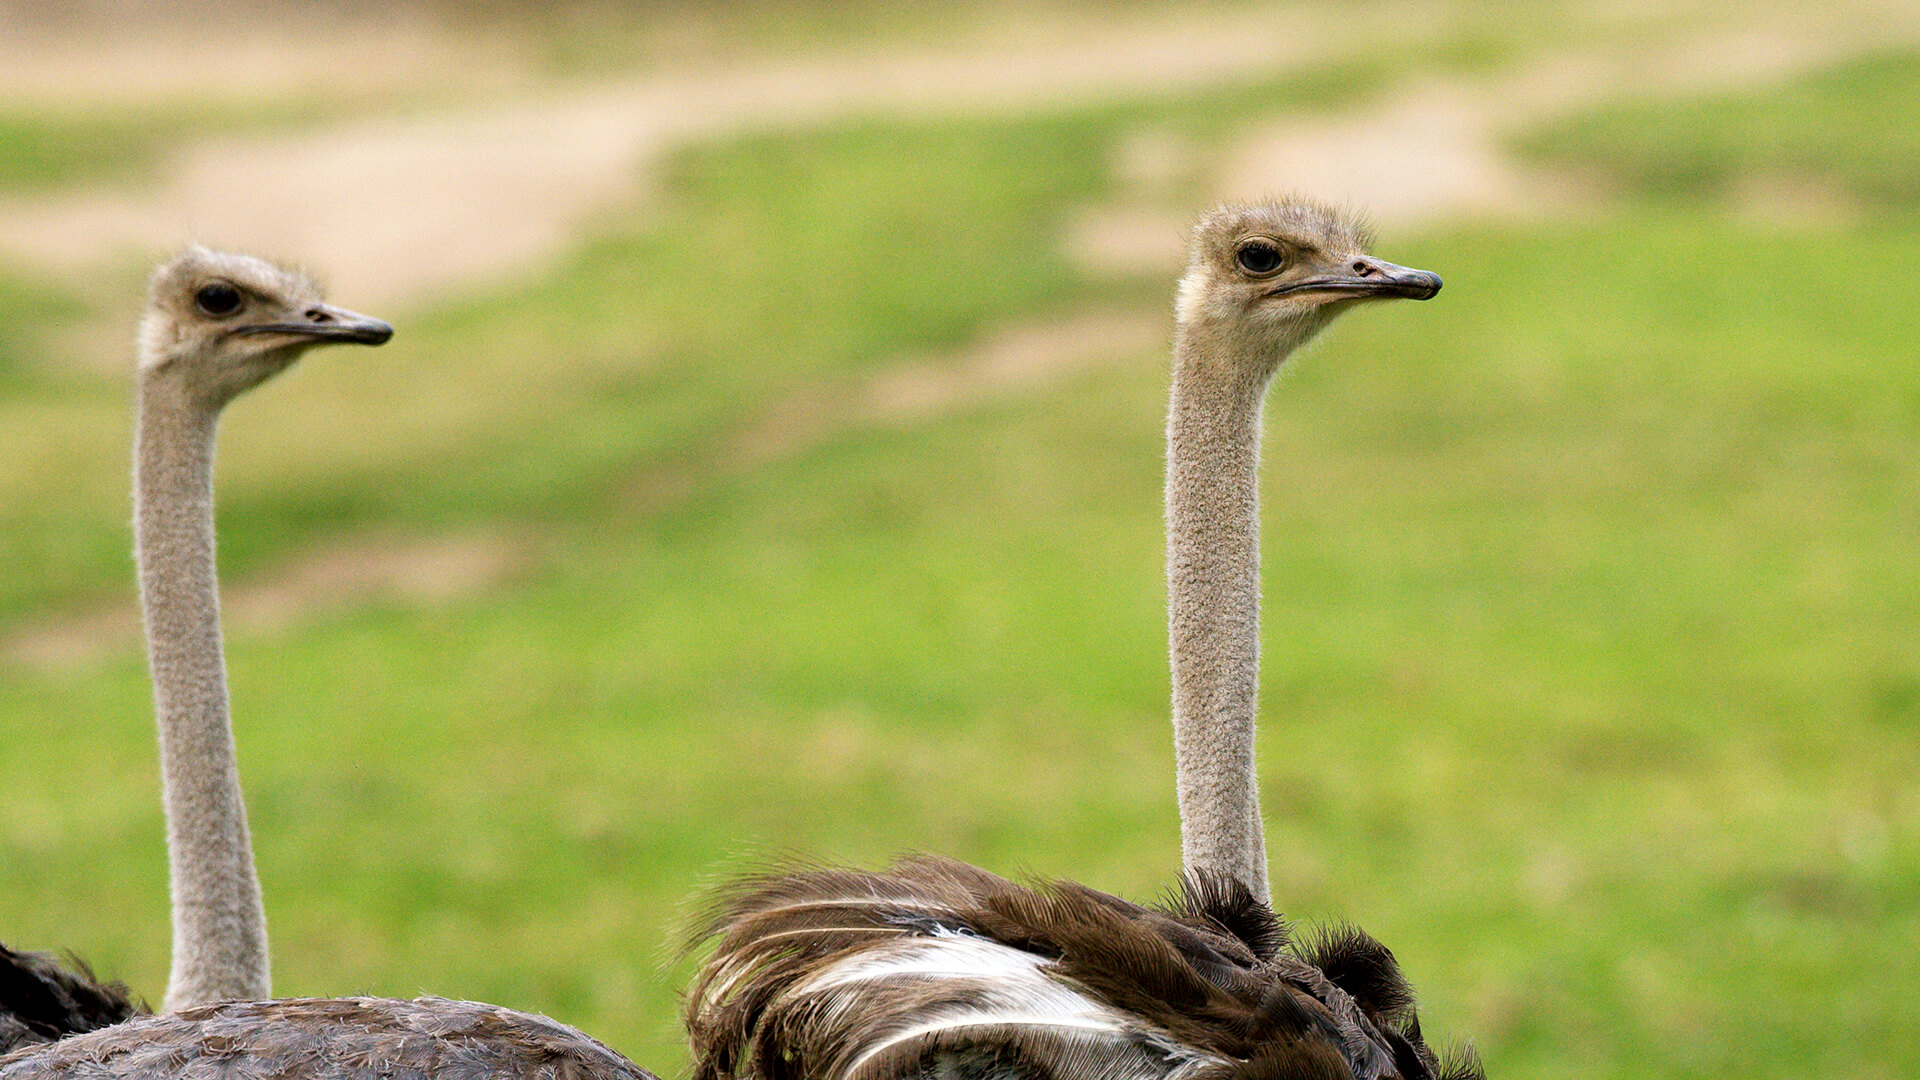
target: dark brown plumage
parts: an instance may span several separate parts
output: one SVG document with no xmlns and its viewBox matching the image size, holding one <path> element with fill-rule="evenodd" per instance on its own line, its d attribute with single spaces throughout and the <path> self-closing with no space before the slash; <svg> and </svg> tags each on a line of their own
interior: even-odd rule
<svg viewBox="0 0 1920 1080">
<path fill-rule="evenodd" d="M 21 1046 L 48 1042 L 126 1021 L 147 1011 L 143 1004 L 136 1004 L 125 984 L 100 980 L 85 963 L 71 957 L 65 964 L 51 954 L 13 951 L 0 944 L 0 1055 Z"/>
<path fill-rule="evenodd" d="M 348 998 L 227 1002 L 138 1019 L 43 1046 L 23 1048 L 0 1058 L 0 1080 L 276 1080 L 282 1078 L 345 1080 L 507 1080 L 657 1080 L 652 1075 L 581 1032 L 548 1019 L 480 1003 L 433 998 L 411 1000 Z"/>
<path fill-rule="evenodd" d="M 715 943 L 684 1009 L 697 1080 L 1053 1080 L 1325 1077 L 1346 1080 L 1480 1076 L 1470 1054 L 1444 1067 L 1423 1042 L 1409 992 L 1388 950 L 1362 933 L 1345 927 L 1297 947 L 1283 922 L 1241 885 L 1195 877 L 1164 907 L 1144 907 L 1074 883 L 1022 885 L 952 860 L 920 856 L 882 873 L 808 867 L 750 878 L 721 893 L 702 935 Z"/>
</svg>

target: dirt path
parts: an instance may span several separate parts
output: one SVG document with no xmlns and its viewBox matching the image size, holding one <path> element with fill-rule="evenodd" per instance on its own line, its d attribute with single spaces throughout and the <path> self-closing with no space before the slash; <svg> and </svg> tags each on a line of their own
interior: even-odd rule
<svg viewBox="0 0 1920 1080">
<path fill-rule="evenodd" d="M 1404 5 L 1392 15 L 1359 6 L 1236 12 L 1100 26 L 1084 23 L 1028 28 L 1010 49 L 1004 40 L 959 49 L 810 57 L 710 71 L 663 73 L 592 89 L 437 115 L 365 121 L 293 136 L 207 142 L 182 148 L 156 188 L 100 188 L 0 199 L 0 253 L 65 275 L 194 240 L 296 254 L 345 283 L 360 303 L 392 308 L 510 276 L 557 254 L 604 210 L 632 197 L 652 163 L 677 144 L 763 126 L 792 126 L 856 112 L 1027 109 L 1210 84 L 1300 65 L 1331 66 L 1384 39 L 1407 45 L 1449 32 L 1445 6 Z M 1217 172 L 1223 196 L 1298 189 L 1370 207 L 1390 223 L 1457 213 L 1536 211 L 1558 205 L 1565 192 L 1515 166 L 1500 150 L 1497 137 L 1512 125 L 1626 90 L 1662 92 L 1769 79 L 1850 52 L 1920 38 L 1920 4 L 1856 6 L 1764 16 L 1737 30 L 1701 29 L 1672 42 L 1549 58 L 1492 78 L 1418 81 L 1352 113 L 1262 126 Z M 274 71 L 257 50 L 239 49 L 215 74 L 218 87 L 254 86 Z M 389 84 L 428 50 L 416 34 L 403 37 L 399 60 L 348 70 L 359 82 Z M 41 57 L 8 80 L 74 78 L 77 58 Z M 149 61 L 162 78 L 185 79 L 162 41 Z M 1129 232 L 1095 218 L 1096 234 Z"/>
<path fill-rule="evenodd" d="M 295 254 L 347 284 L 358 302 L 392 308 L 518 272 L 556 254 L 603 210 L 633 196 L 649 164 L 674 145 L 762 126 L 791 126 L 855 112 L 1017 109 L 1106 98 L 1146 87 L 1194 86 L 1353 51 L 1380 18 L 1356 12 L 1304 18 L 1226 16 L 1093 27 L 1034 28 L 1010 48 L 1004 41 L 967 49 L 821 56 L 666 74 L 461 113 L 362 122 L 305 134 L 258 140 L 220 140 L 182 148 L 160 184 L 151 190 L 95 189 L 0 200 L 0 250 L 12 259 L 71 274 L 131 251 L 158 252 L 190 239 Z"/>
<path fill-rule="evenodd" d="M 526 564 L 531 556 L 526 543 L 501 531 L 474 531 L 435 538 L 357 537 L 319 545 L 287 557 L 281 565 L 235 587 L 223 588 L 222 615 L 228 633 L 276 635 L 321 615 L 370 603 L 388 603 L 410 607 L 432 607 L 499 585 Z M 66 612 L 19 627 L 0 636 L 0 661 L 43 671 L 56 671 L 96 662 L 136 646 L 142 630 L 137 602 L 131 595 L 118 602 L 81 613 Z"/>
<path fill-rule="evenodd" d="M 373 119 L 291 136 L 212 140 L 182 148 L 153 188 L 94 188 L 0 199 L 0 253 L 66 275 L 195 240 L 296 254 L 345 284 L 359 302 L 391 309 L 521 273 L 560 252 L 604 211 L 634 197 L 652 164 L 676 145 L 760 127 L 802 125 L 859 112 L 1015 111 L 1214 84 L 1293 67 L 1332 67 L 1383 40 L 1404 47 L 1447 37 L 1458 20 L 1444 4 L 1274 9 L 1038 26 L 947 49 L 808 56 L 707 70 L 657 73 L 623 82 L 420 116 Z M 1468 213 L 1550 210 L 1565 200 L 1555 182 L 1518 169 L 1500 150 L 1499 136 L 1515 125 L 1627 90 L 1682 92 L 1719 84 L 1768 80 L 1861 49 L 1920 39 L 1920 5 L 1855 3 L 1844 10 L 1765 12 L 1731 31 L 1709 24 L 1664 42 L 1532 59 L 1521 69 L 1486 77 L 1418 80 L 1351 112 L 1259 126 L 1214 172 L 1223 196 L 1297 189 L 1370 207 L 1388 223 Z M 234 49 L 207 77 L 216 91 L 268 87 L 275 71 L 312 64 L 360 91 L 433 66 L 419 33 L 409 32 L 381 62 L 354 68 L 316 43 L 277 70 L 259 47 Z M 0 84 L 27 97 L 31 80 L 125 79 L 125 69 L 41 48 Z M 1126 229 L 1092 218 L 1090 249 L 1139 247 L 1124 237 L 1163 226 L 1160 216 Z M 147 64 L 180 93 L 191 66 L 165 60 L 183 45 L 160 41 Z"/>
<path fill-rule="evenodd" d="M 1386 222 L 1418 222 L 1444 215 L 1537 216 L 1563 206 L 1576 195 L 1562 179 L 1529 171 L 1502 151 L 1501 137 L 1533 124 L 1607 99 L 1640 95 L 1677 97 L 1772 82 L 1866 51 L 1920 40 L 1920 7 L 1900 17 L 1868 22 L 1807 18 L 1800 23 L 1750 27 L 1649 48 L 1613 48 L 1546 57 L 1510 72 L 1479 79 L 1416 81 L 1361 112 L 1318 120 L 1277 122 L 1252 131 L 1223 171 L 1222 194 L 1231 198 L 1259 192 L 1278 175 L 1291 185 L 1368 208 Z"/>
<path fill-rule="evenodd" d="M 1667 43 L 1591 48 L 1532 58 L 1511 70 L 1451 78 L 1418 77 L 1353 111 L 1306 117 L 1281 117 L 1249 128 L 1229 153 L 1205 165 L 1220 199 L 1256 198 L 1276 192 L 1305 191 L 1326 201 L 1365 208 L 1370 217 L 1392 228 L 1416 227 L 1448 218 L 1531 219 L 1576 210 L 1594 197 L 1578 180 L 1531 168 L 1505 151 L 1504 138 L 1537 123 L 1610 99 L 1638 95 L 1676 97 L 1772 82 L 1862 53 L 1920 43 L 1920 3 L 1877 6 L 1871 18 L 1856 10 L 1803 13 L 1730 29 L 1704 30 Z M 1076 224 L 1070 248 L 1088 265 L 1163 271 L 1179 264 L 1186 211 L 1169 212 L 1136 202 L 1087 211 Z M 1805 199 L 1794 189 L 1748 191 L 1750 210 L 1771 216 L 1833 216 L 1831 201 Z"/>
<path fill-rule="evenodd" d="M 591 89 L 427 116 L 371 120 L 293 136 L 210 141 L 182 148 L 158 185 L 149 189 L 97 188 L 0 199 L 0 253 L 25 264 L 69 275 L 192 240 L 295 254 L 350 286 L 358 302 L 390 309 L 510 276 L 557 254 L 604 210 L 633 197 L 651 164 L 674 145 L 758 127 L 806 124 L 849 113 L 1027 109 L 1211 84 L 1296 66 L 1329 67 L 1383 40 L 1403 47 L 1450 33 L 1449 7 L 1411 4 L 1246 10 L 1110 24 L 1062 23 L 953 49 L 823 56 L 650 76 Z M 1463 213 L 1541 212 L 1565 202 L 1560 185 L 1515 166 L 1500 150 L 1499 135 L 1517 124 L 1624 91 L 1675 92 L 1770 79 L 1849 53 L 1920 39 L 1920 5 L 1858 2 L 1819 10 L 1766 10 L 1731 30 L 1708 25 L 1663 42 L 1544 58 L 1490 77 L 1417 81 L 1350 113 L 1261 125 L 1216 171 L 1222 196 L 1297 189 L 1366 206 L 1390 223 Z M 431 64 L 420 34 L 409 31 L 381 62 L 353 67 L 316 45 L 276 68 L 260 48 L 234 48 L 207 77 L 215 88 L 256 88 L 305 63 L 346 69 L 347 86 L 386 85 Z M 14 47 L 7 90 L 30 97 L 35 80 L 125 80 L 127 67 L 102 65 L 91 51 Z M 1087 250 L 1138 250 L 1141 233 L 1162 227 L 1159 216 L 1124 228 L 1094 216 Z M 193 68 L 173 54 L 198 42 L 149 42 L 146 66 L 178 92 Z"/>
</svg>

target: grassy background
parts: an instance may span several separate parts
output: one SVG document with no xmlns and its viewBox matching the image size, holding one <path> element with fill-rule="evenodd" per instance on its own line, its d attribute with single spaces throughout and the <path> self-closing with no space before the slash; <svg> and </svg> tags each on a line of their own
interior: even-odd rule
<svg viewBox="0 0 1920 1080">
<path fill-rule="evenodd" d="M 1910 214 L 1920 199 L 1920 139 L 1901 104 L 1920 97 L 1920 63 L 1911 51 L 1891 51 L 1857 59 L 1765 91 L 1719 94 L 1676 108 L 1672 102 L 1651 100 L 1625 102 L 1533 132 L 1518 140 L 1523 149 L 1549 161 L 1584 167 L 1639 193 L 1695 200 L 1731 194 L 1744 185 L 1785 180 L 1811 182 L 1885 212 Z"/>
<path fill-rule="evenodd" d="M 786 850 L 869 864 L 917 848 L 1150 897 L 1176 870 L 1160 571 L 1160 441 L 1166 362 L 1159 348 L 911 424 L 832 412 L 872 373 L 1087 307 L 1165 308 L 1166 277 L 1095 275 L 1061 254 L 1072 214 L 1119 192 L 1118 148 L 1143 125 L 1206 143 L 1265 113 L 1326 107 L 1333 73 L 1032 117 L 863 121 L 689 148 L 671 164 L 663 191 L 536 276 L 430 311 L 394 314 L 403 336 L 379 353 L 326 352 L 234 409 L 223 430 L 221 546 L 230 585 L 264 576 L 289 552 L 356 535 L 406 539 L 491 529 L 526 544 L 524 564 L 503 586 L 433 606 L 374 600 L 231 637 L 233 696 L 282 994 L 442 992 L 551 1012 L 667 1073 L 679 1066 L 673 945 L 692 895 L 742 861 Z M 1442 298 L 1354 315 L 1276 387 L 1268 410 L 1263 768 L 1277 899 L 1295 918 L 1351 917 L 1392 945 L 1417 981 L 1432 1032 L 1475 1039 L 1495 1076 L 1910 1076 L 1920 1069 L 1920 797 L 1920 583 L 1920 397 L 1909 324 L 1919 285 L 1913 163 L 1832 117 L 1915 117 L 1911 55 L 1851 64 L 1792 85 L 1674 106 L 1621 102 L 1523 137 L 1535 160 L 1604 174 L 1611 201 L 1578 217 L 1389 237 L 1383 255 L 1446 275 Z M 0 924 L 10 945 L 69 946 L 156 998 L 166 977 L 165 877 L 145 674 L 136 641 L 119 639 L 100 659 L 49 669 L 1 660 Z M 1 274 L 0 633 L 127 596 L 125 385 L 119 372 L 37 359 L 57 347 L 35 325 L 79 317 L 87 300 Z M 1782 226 L 1728 208 L 1728 177 L 1806 173 L 1845 193 L 1847 213 Z M 825 434 L 764 458 L 742 458 L 741 439 L 795 400 L 826 410 Z M 1458 43 L 1338 76 L 1375 92 L 1401 70 L 1493 62 Z M 1204 199 L 1195 177 L 1161 197 Z"/>
</svg>

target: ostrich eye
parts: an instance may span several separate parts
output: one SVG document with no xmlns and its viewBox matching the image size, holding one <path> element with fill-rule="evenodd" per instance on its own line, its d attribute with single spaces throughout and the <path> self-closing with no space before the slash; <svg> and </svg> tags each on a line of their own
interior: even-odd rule
<svg viewBox="0 0 1920 1080">
<path fill-rule="evenodd" d="M 1284 257 L 1281 251 L 1271 243 L 1259 241 L 1252 241 L 1242 245 L 1237 251 L 1235 257 L 1240 267 L 1249 274 L 1264 275 L 1272 273 L 1280 269 L 1284 262 Z"/>
<path fill-rule="evenodd" d="M 241 307 L 242 299 L 240 292 L 232 285 L 222 282 L 215 282 L 203 286 L 195 293 L 195 303 L 202 312 L 210 316 L 219 317 L 231 315 Z"/>
</svg>

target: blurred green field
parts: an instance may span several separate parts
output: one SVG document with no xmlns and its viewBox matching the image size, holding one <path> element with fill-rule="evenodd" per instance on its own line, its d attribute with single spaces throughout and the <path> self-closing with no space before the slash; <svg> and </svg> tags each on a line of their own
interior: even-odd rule
<svg viewBox="0 0 1920 1080">
<path fill-rule="evenodd" d="M 1847 62 L 1767 91 L 1718 94 L 1679 106 L 1660 100 L 1630 101 L 1547 127 L 1519 141 L 1524 150 L 1556 163 L 1582 166 L 1645 195 L 1694 200 L 1736 194 L 1744 184 L 1812 180 L 1814 199 L 1838 194 L 1872 205 L 1879 213 L 1909 215 L 1920 202 L 1920 133 L 1910 121 L 1907 104 L 1920 99 L 1920 60 L 1911 51 L 1889 51 Z"/>
<path fill-rule="evenodd" d="M 550 1012 L 666 1074 L 678 1068 L 676 937 L 700 888 L 754 859 L 786 851 L 871 864 L 919 848 L 1151 898 L 1176 872 L 1158 519 L 1165 359 L 1159 348 L 912 423 L 833 414 L 876 371 L 965 348 L 1000 327 L 1110 307 L 1166 308 L 1169 278 L 1090 273 L 1061 252 L 1073 213 L 1116 193 L 1116 147 L 1143 123 L 1205 141 L 1264 109 L 1325 107 L 1325 77 L 1024 118 L 863 121 L 692 148 L 677 156 L 662 192 L 542 276 L 430 311 L 393 314 L 402 336 L 380 352 L 327 352 L 235 408 L 223 429 L 221 548 L 230 586 L 266 574 L 286 552 L 364 534 L 400 539 L 493 529 L 526 544 L 525 564 L 501 587 L 432 607 L 372 601 L 229 640 L 236 719 L 282 994 L 442 993 Z M 1299 920 L 1350 917 L 1391 944 L 1421 989 L 1430 1032 L 1473 1039 L 1499 1077 L 1910 1076 L 1920 1072 L 1920 579 L 1920 392 L 1910 328 L 1920 230 L 1888 157 L 1868 140 L 1835 136 L 1778 167 L 1863 179 L 1857 218 L 1782 227 L 1671 193 L 1633 154 L 1589 152 L 1602 136 L 1630 146 L 1652 122 L 1630 102 L 1528 136 L 1537 159 L 1611 174 L 1616 200 L 1580 218 L 1387 236 L 1381 254 L 1446 276 L 1442 297 L 1355 314 L 1274 388 L 1268 420 L 1263 771 L 1278 904 Z M 131 639 L 99 659 L 51 669 L 1 661 L 0 922 L 9 945 L 70 948 L 156 998 L 166 974 L 165 866 L 144 666 Z M 32 362 L 45 337 L 1 325 L 0 450 L 0 635 L 128 594 L 123 377 Z M 1844 82 L 1844 108 L 1917 121 L 1911 55 L 1661 114 L 1657 137 L 1670 157 L 1770 169 L 1776 110 L 1831 107 L 1821 87 Z M 86 302 L 0 274 L 0 322 L 58 320 Z M 817 436 L 756 458 L 740 446 L 796 400 L 826 410 Z M 1390 64 L 1341 79 L 1382 86 Z M 1429 63 L 1484 63 L 1457 48 Z"/>
</svg>

